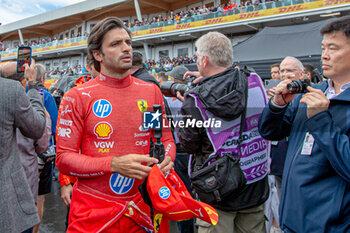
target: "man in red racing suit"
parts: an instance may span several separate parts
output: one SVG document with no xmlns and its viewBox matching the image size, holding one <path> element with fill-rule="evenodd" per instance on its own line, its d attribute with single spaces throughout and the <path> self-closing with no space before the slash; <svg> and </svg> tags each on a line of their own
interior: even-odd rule
<svg viewBox="0 0 350 233">
<path fill-rule="evenodd" d="M 142 127 L 143 121 L 143 112 L 153 110 L 152 106 L 156 104 L 161 105 L 165 114 L 163 100 L 160 90 L 154 85 L 134 78 L 130 74 L 132 48 L 130 34 L 118 18 L 112 17 L 103 20 L 96 24 L 90 35 L 88 42 L 89 55 L 94 56 L 96 69 L 102 73 L 97 78 L 67 92 L 61 104 L 61 116 L 57 136 L 57 155 L 56 164 L 61 173 L 77 177 L 71 201 L 68 232 L 153 232 L 153 227 L 149 215 L 149 209 L 143 201 L 138 188 L 151 169 L 150 165 L 158 162 L 156 158 L 149 157 L 150 138 L 153 134 L 151 130 L 146 130 Z M 166 151 L 164 161 L 159 165 L 164 174 L 172 168 L 175 155 L 175 148 L 170 129 L 164 129 L 162 140 Z M 100 48 L 90 49 L 90 43 L 99 43 L 95 41 L 100 41 Z M 101 32 L 101 28 L 106 31 Z"/>
</svg>

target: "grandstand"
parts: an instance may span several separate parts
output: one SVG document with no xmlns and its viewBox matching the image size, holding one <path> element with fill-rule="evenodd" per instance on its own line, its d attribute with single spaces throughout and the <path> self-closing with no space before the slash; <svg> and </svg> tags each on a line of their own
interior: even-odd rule
<svg viewBox="0 0 350 233">
<path fill-rule="evenodd" d="M 183 57 L 187 56 L 191 57 L 195 54 L 194 41 L 203 34 L 212 30 L 216 30 L 225 34 L 236 44 L 250 37 L 266 27 L 302 24 L 319 21 L 329 16 L 338 16 L 350 14 L 350 0 L 262 0 L 253 2 L 240 0 L 230 2 L 226 0 L 206 0 L 202 1 L 194 0 L 111 0 L 100 1 L 96 0 L 88 0 L 82 2 L 15 22 L 0 26 L 0 46 L 1 62 L 15 60 L 17 55 L 17 46 L 22 45 L 31 45 L 33 50 L 33 57 L 50 71 L 57 68 L 66 69 L 85 65 L 87 38 L 88 34 L 97 21 L 108 16 L 118 16 L 129 26 L 133 36 L 133 47 L 144 55 L 145 61 L 163 58 Z M 226 7 L 233 3 L 235 7 Z"/>
</svg>

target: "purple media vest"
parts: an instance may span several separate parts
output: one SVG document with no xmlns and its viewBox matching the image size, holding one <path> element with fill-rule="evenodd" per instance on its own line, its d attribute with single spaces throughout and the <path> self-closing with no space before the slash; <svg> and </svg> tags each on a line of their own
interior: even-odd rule
<svg viewBox="0 0 350 233">
<path fill-rule="evenodd" d="M 257 74 L 253 73 L 248 77 L 248 92 L 247 111 L 243 133 L 242 152 L 240 160 L 240 166 L 245 175 L 247 180 L 247 184 L 253 183 L 265 177 L 268 172 L 268 157 L 270 150 L 270 143 L 261 137 L 258 131 L 258 120 L 265 106 L 268 102 L 265 89 L 261 80 Z M 211 121 L 220 122 L 220 127 L 210 127 L 206 128 L 207 135 L 215 151 L 209 156 L 213 156 L 216 154 L 224 155 L 226 153 L 231 153 L 238 156 L 238 146 L 237 141 L 239 137 L 240 123 L 241 119 L 240 117 L 231 121 L 226 121 L 215 116 L 204 108 L 204 107 L 195 94 L 190 94 L 196 101 L 196 106 L 200 111 L 204 121 Z"/>
</svg>

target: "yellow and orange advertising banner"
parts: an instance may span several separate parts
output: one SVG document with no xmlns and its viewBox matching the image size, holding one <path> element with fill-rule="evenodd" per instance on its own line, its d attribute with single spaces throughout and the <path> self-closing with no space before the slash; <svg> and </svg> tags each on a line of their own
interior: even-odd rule
<svg viewBox="0 0 350 233">
<path fill-rule="evenodd" d="M 85 41 L 73 42 L 67 43 L 50 46 L 40 48 L 36 48 L 32 50 L 32 54 L 33 54 L 46 51 L 55 50 L 64 48 L 68 48 L 80 46 L 86 46 L 87 44 L 87 40 L 83 40 Z M 17 51 L 14 52 L 6 54 L 1 54 L 2 58 L 17 56 Z"/>
<path fill-rule="evenodd" d="M 333 6 L 343 5 L 350 4 L 350 0 L 317 0 L 319 1 L 308 2 L 300 4 L 261 10 L 247 13 L 243 13 L 225 16 L 225 12 L 223 12 L 224 16 L 216 18 L 197 21 L 172 25 L 156 28 L 132 32 L 132 37 L 135 38 L 143 36 L 161 33 L 173 31 L 180 31 L 184 29 L 188 29 L 217 24 L 243 20 L 250 19 L 272 16 L 281 15 L 287 13 L 299 12 L 314 9 L 320 9 Z M 71 47 L 80 46 L 87 46 L 87 40 L 83 40 L 85 41 L 74 42 L 51 46 L 40 48 L 33 49 L 33 54 L 41 52 Z M 17 52 L 12 52 L 14 53 L 2 54 L 2 58 L 11 57 L 17 56 Z"/>
<path fill-rule="evenodd" d="M 350 0 L 324 0 L 320 1 L 317 1 L 287 6 L 256 11 L 247 13 L 243 13 L 225 16 L 212 19 L 203 20 L 192 22 L 173 25 L 162 27 L 133 32 L 131 36 L 135 37 L 173 31 L 186 29 L 193 28 L 210 25 L 230 22 L 263 17 L 288 13 L 298 12 L 313 9 L 323 8 L 338 5 L 349 4 Z"/>
</svg>

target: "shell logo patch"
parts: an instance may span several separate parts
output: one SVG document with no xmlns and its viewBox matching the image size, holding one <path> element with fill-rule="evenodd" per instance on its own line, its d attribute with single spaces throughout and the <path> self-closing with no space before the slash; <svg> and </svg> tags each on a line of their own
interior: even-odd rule
<svg viewBox="0 0 350 233">
<path fill-rule="evenodd" d="M 97 137 L 99 139 L 110 139 L 111 134 L 113 133 L 113 129 L 111 125 L 107 122 L 100 122 L 96 124 L 94 128 L 94 133 Z"/>
</svg>

